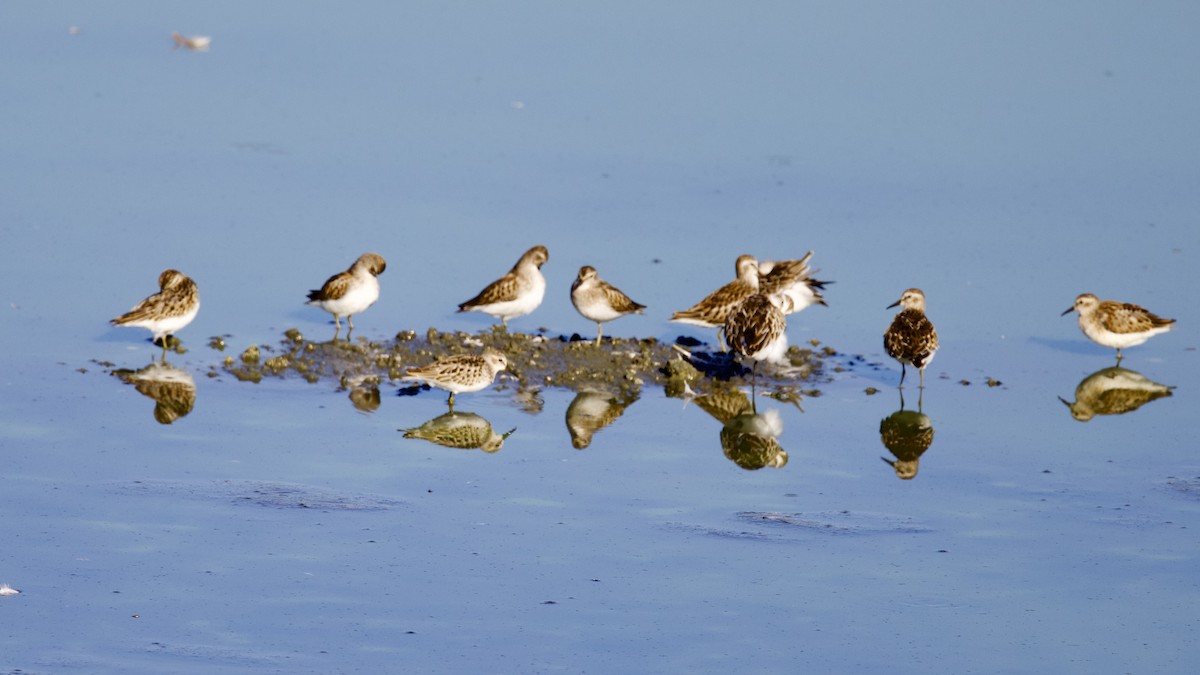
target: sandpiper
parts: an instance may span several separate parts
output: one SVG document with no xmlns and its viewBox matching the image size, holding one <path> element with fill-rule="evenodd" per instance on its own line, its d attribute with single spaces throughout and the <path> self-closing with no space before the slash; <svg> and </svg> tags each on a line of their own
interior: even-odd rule
<svg viewBox="0 0 1200 675">
<path fill-rule="evenodd" d="M 742 255 L 737 258 L 735 265 L 736 276 L 735 280 L 721 287 L 688 309 L 674 313 L 670 320 L 676 322 L 684 323 L 718 329 L 718 339 L 723 351 L 725 347 L 722 335 L 727 319 L 732 309 L 759 290 L 759 271 L 756 259 L 749 255 Z"/>
<path fill-rule="evenodd" d="M 488 347 L 480 354 L 462 354 L 441 358 L 431 364 L 417 368 L 410 368 L 402 379 L 420 381 L 449 392 L 448 404 L 452 412 L 455 394 L 479 391 L 491 385 L 498 373 L 507 367 L 507 359 L 504 354 Z"/>
<path fill-rule="evenodd" d="M 571 301 L 581 315 L 597 324 L 596 346 L 600 344 L 602 332 L 602 323 L 629 314 L 642 314 L 646 306 L 632 300 L 620 290 L 598 277 L 597 271 L 592 266 L 584 266 L 579 269 L 578 275 L 571 288 Z"/>
<path fill-rule="evenodd" d="M 1100 345 L 1117 349 L 1118 362 L 1122 359 L 1121 349 L 1142 344 L 1152 336 L 1170 331 L 1175 323 L 1175 319 L 1164 319 L 1137 305 L 1112 301 L 1102 301 L 1089 292 L 1077 297 L 1072 307 L 1064 311 L 1062 316 L 1076 310 L 1079 314 L 1078 322 L 1081 329 L 1088 338 Z"/>
<path fill-rule="evenodd" d="M 152 342 L 161 342 L 165 356 L 169 337 L 192 322 L 198 313 L 200 302 L 197 286 L 193 280 L 177 270 L 167 269 L 160 274 L 159 281 L 160 291 L 144 299 L 126 313 L 114 319 L 110 323 L 117 326 L 129 326 L 146 328 L 152 332 Z"/>
<path fill-rule="evenodd" d="M 815 272 L 808 266 L 814 252 L 810 251 L 800 260 L 772 261 L 762 261 L 758 262 L 759 274 L 759 291 L 766 294 L 779 293 L 787 298 L 788 303 L 784 303 L 784 314 L 796 313 L 814 304 L 827 305 L 821 292 L 827 284 L 833 282 L 816 280 L 811 275 Z"/>
<path fill-rule="evenodd" d="M 537 245 L 525 252 L 509 272 L 483 289 L 478 295 L 458 306 L 458 312 L 480 311 L 501 319 L 503 327 L 507 331 L 507 320 L 529 314 L 537 308 L 543 300 L 546 284 L 545 279 L 540 270 L 541 266 L 548 260 L 548 251 L 545 246 Z"/>
<path fill-rule="evenodd" d="M 911 288 L 903 292 L 901 299 L 889 305 L 888 309 L 901 305 L 904 309 L 897 314 L 884 336 L 884 345 L 887 353 L 898 361 L 902 367 L 901 388 L 906 374 L 905 364 L 917 367 L 920 372 L 920 387 L 923 388 L 923 372 L 935 354 L 939 345 L 937 333 L 932 323 L 925 315 L 926 301 L 925 294 L 920 289 Z"/>
<path fill-rule="evenodd" d="M 346 316 L 349 330 L 353 332 L 352 316 L 364 311 L 377 301 L 380 293 L 380 286 L 376 277 L 386 269 L 386 262 L 383 257 L 375 253 L 364 253 L 345 271 L 334 275 L 327 280 L 319 290 L 312 290 L 308 295 L 308 304 L 318 307 L 332 314 L 335 319 L 335 339 L 340 330 L 340 316 Z"/>
<path fill-rule="evenodd" d="M 787 300 L 778 294 L 754 293 L 730 311 L 724 326 L 724 330 L 729 346 L 734 352 L 754 360 L 754 373 L 760 361 L 767 361 L 780 364 L 786 363 L 785 355 L 787 350 L 786 321 L 782 306 L 787 304 Z"/>
</svg>

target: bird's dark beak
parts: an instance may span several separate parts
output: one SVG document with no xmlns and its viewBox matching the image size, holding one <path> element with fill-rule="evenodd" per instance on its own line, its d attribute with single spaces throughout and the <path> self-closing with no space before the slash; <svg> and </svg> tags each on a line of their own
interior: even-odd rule
<svg viewBox="0 0 1200 675">
<path fill-rule="evenodd" d="M 890 309 L 896 307 L 900 304 L 900 300 L 897 301 L 887 306 L 885 309 Z"/>
<path fill-rule="evenodd" d="M 1063 312 L 1060 316 L 1064 316 L 1074 311 L 1075 310 L 1074 305 Z"/>
</svg>

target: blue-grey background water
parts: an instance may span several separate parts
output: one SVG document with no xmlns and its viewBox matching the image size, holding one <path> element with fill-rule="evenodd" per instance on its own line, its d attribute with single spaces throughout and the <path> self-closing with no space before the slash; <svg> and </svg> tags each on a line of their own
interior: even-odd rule
<svg viewBox="0 0 1200 675">
<path fill-rule="evenodd" d="M 381 3 L 7 3 L 0 11 L 0 186 L 0 579 L 23 593 L 0 598 L 0 668 L 33 672 L 880 672 L 1189 672 L 1197 657 L 1200 463 L 1194 443 L 1200 132 L 1200 11 L 1193 3 Z M 387 383 L 379 410 L 362 414 L 332 382 L 268 379 L 256 385 L 206 373 L 250 344 L 274 345 L 288 327 L 312 335 L 332 330 L 326 314 L 301 304 L 305 293 L 368 249 L 388 258 L 381 300 L 356 321 L 358 335 L 384 341 L 402 329 L 487 330 L 489 319 L 452 311 L 538 242 L 549 248 L 547 301 L 513 330 L 592 334 L 567 299 L 577 267 L 587 264 L 651 309 L 607 325 L 608 335 L 713 338 L 665 319 L 731 278 L 737 254 L 794 259 L 812 248 L 830 302 L 790 318 L 789 338 L 833 346 L 832 379 L 799 409 L 762 399 L 783 421 L 787 466 L 746 472 L 723 456 L 716 419 L 651 387 L 584 450 L 573 449 L 563 418 L 573 393 L 549 388 L 536 415 L 499 389 L 463 396 L 459 405 L 514 433 L 496 454 L 439 447 L 398 433 L 446 410 L 438 391 L 399 398 Z M 1062 403 L 1089 374 L 1113 364 L 1112 352 L 1087 341 L 1063 310 L 1082 292 L 1138 303 L 1179 321 L 1177 330 L 1128 351 L 1123 366 L 1175 390 L 1133 412 L 1077 422 Z M 195 407 L 171 426 L 155 421 L 152 401 L 107 371 L 146 366 L 157 354 L 141 330 L 111 329 L 106 322 L 146 295 L 164 267 L 180 268 L 199 283 L 204 306 L 171 361 L 196 379 Z M 937 432 L 913 481 L 896 480 L 879 423 L 898 408 L 898 367 L 881 352 L 889 305 L 910 285 L 924 288 L 943 342 L 921 403 Z M 214 36 L 207 53 L 172 48 L 172 31 Z M 225 354 L 205 346 L 212 335 L 228 335 Z"/>
</svg>

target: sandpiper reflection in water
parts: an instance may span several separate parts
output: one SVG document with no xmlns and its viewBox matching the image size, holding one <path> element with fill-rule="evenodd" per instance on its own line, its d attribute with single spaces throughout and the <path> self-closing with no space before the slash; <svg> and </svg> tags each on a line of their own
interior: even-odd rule
<svg viewBox="0 0 1200 675">
<path fill-rule="evenodd" d="M 351 387 L 348 396 L 353 406 L 358 410 L 365 413 L 372 413 L 379 409 L 381 405 L 381 394 L 377 385 L 373 383 L 364 383 Z"/>
<path fill-rule="evenodd" d="M 918 398 L 918 409 L 914 411 L 905 409 L 903 391 L 900 395 L 901 405 L 900 409 L 886 417 L 880 422 L 880 432 L 882 444 L 894 455 L 895 460 L 880 458 L 892 467 L 897 477 L 903 480 L 911 480 L 918 474 L 920 456 L 931 446 L 934 436 L 934 429 L 931 419 L 921 411 L 921 397 Z"/>
<path fill-rule="evenodd" d="M 196 395 L 196 385 L 190 373 L 164 362 L 153 363 L 136 371 L 125 369 L 116 370 L 112 373 L 134 387 L 140 393 L 155 400 L 154 417 L 160 424 L 170 424 L 190 413 L 195 405 Z"/>
<path fill-rule="evenodd" d="M 462 449 L 480 449 L 489 454 L 499 451 L 508 437 L 515 432 L 515 428 L 501 434 L 495 432 L 490 422 L 478 414 L 467 412 L 447 412 L 416 427 L 402 430 L 405 438 L 421 439 L 446 447 Z"/>
<path fill-rule="evenodd" d="M 1097 415 L 1119 415 L 1134 411 L 1150 401 L 1172 396 L 1173 387 L 1154 382 L 1140 373 L 1117 366 L 1112 366 L 1095 372 L 1083 379 L 1075 390 L 1075 402 L 1070 402 L 1059 396 L 1060 401 L 1069 407 L 1073 419 L 1083 422 L 1089 421 Z"/>
<path fill-rule="evenodd" d="M 582 450 L 590 446 L 594 433 L 610 425 L 624 413 L 625 409 L 637 400 L 636 396 L 629 398 L 620 398 L 606 392 L 588 391 L 579 391 L 568 407 L 566 413 L 566 423 L 574 448 Z"/>
<path fill-rule="evenodd" d="M 781 468 L 787 464 L 788 454 L 779 444 L 778 437 L 783 431 L 782 419 L 778 410 L 771 408 L 762 413 L 747 411 L 737 415 L 723 425 L 719 437 L 723 452 L 727 458 L 743 469 L 756 470 L 766 467 Z"/>
</svg>

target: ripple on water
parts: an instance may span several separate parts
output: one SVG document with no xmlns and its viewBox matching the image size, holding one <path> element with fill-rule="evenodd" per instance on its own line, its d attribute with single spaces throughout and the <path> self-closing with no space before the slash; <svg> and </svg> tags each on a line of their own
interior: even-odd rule
<svg viewBox="0 0 1200 675">
<path fill-rule="evenodd" d="M 252 505 L 280 509 L 312 509 L 326 511 L 380 511 L 403 505 L 402 501 L 366 494 L 345 494 L 302 484 L 245 480 L 225 480 L 193 482 L 144 480 L 121 485 L 119 491 L 126 494 L 170 495 L 192 499 L 227 501 L 233 504 Z"/>
</svg>

